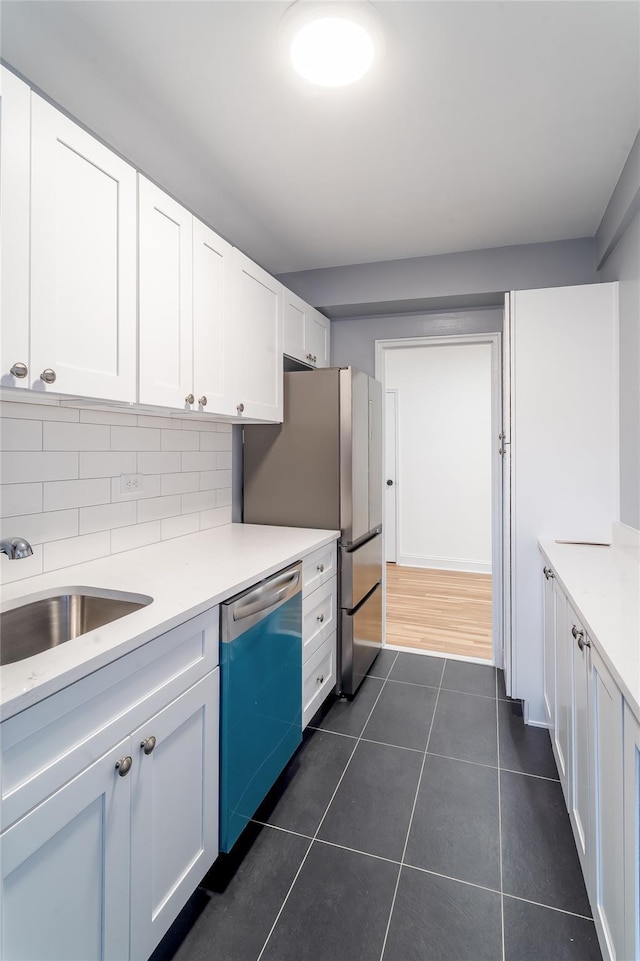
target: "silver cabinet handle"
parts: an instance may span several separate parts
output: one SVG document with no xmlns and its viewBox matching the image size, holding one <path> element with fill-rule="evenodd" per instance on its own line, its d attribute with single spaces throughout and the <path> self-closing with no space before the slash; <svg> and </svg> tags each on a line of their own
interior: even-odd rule
<svg viewBox="0 0 640 961">
<path fill-rule="evenodd" d="M 145 755 L 150 755 L 153 751 L 156 745 L 156 740 L 155 736 L 151 736 L 146 738 L 141 741 L 140 746 L 143 750 Z"/>
<path fill-rule="evenodd" d="M 185 398 L 185 402 L 190 405 L 192 405 L 193 404 L 195 399 L 193 393 L 189 393 Z"/>
<path fill-rule="evenodd" d="M 544 575 L 547 580 L 551 578 L 552 580 L 555 576 L 551 568 L 545 567 L 544 567 L 543 570 Z"/>
<path fill-rule="evenodd" d="M 317 616 L 317 619 L 319 623 L 323 623 L 324 621 L 324 614 L 322 613 Z"/>
<path fill-rule="evenodd" d="M 10 368 L 10 372 L 15 378 L 22 379 L 26 377 L 28 373 L 28 369 L 27 365 L 21 362 L 17 362 Z"/>
<path fill-rule="evenodd" d="M 48 384 L 52 384 L 56 381 L 57 377 L 56 372 L 50 368 L 46 368 L 40 375 L 41 380 Z"/>
<path fill-rule="evenodd" d="M 237 406 L 237 410 L 239 414 L 242 414 L 244 411 L 244 405 L 243 403 L 239 403 Z"/>
<path fill-rule="evenodd" d="M 321 573 L 323 573 L 325 569 L 323 564 L 321 563 L 317 565 L 317 571 Z"/>
<path fill-rule="evenodd" d="M 317 677 L 317 683 L 322 684 L 324 681 L 324 675 L 321 675 Z"/>
<path fill-rule="evenodd" d="M 207 399 L 206 395 L 202 395 L 198 400 L 198 404 L 204 408 L 207 404 Z"/>
<path fill-rule="evenodd" d="M 576 625 L 573 625 L 571 631 L 572 635 L 577 641 L 579 649 L 583 651 L 585 647 L 590 647 L 591 645 L 589 639 L 585 638 L 585 634 L 583 630 L 578 629 Z"/>
<path fill-rule="evenodd" d="M 115 767 L 120 777 L 126 776 L 129 772 L 132 766 L 132 756 L 126 756 L 116 762 Z"/>
</svg>

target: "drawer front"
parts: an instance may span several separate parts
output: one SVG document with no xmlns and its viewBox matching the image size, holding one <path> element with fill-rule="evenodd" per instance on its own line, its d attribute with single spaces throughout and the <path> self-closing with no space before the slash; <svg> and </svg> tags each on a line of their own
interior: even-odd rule
<svg viewBox="0 0 640 961">
<path fill-rule="evenodd" d="M 336 683 L 336 632 L 326 639 L 318 649 L 303 666 L 302 698 L 303 708 L 302 727 L 306 726 L 334 687 Z"/>
<path fill-rule="evenodd" d="M 115 743 L 214 668 L 218 662 L 218 611 L 216 607 L 147 643 L 1 724 L 0 729 L 2 784 L 0 831 L 5 828 L 92 763 Z"/>
<path fill-rule="evenodd" d="M 336 579 L 334 577 L 311 594 L 303 598 L 302 614 L 303 618 L 302 634 L 303 638 L 303 650 L 302 657 L 303 663 L 312 655 L 329 635 L 337 629 L 337 612 Z"/>
<path fill-rule="evenodd" d="M 337 546 L 334 542 L 322 548 L 303 558 L 303 571 L 302 575 L 303 583 L 303 596 L 310 594 L 337 574 Z"/>
</svg>

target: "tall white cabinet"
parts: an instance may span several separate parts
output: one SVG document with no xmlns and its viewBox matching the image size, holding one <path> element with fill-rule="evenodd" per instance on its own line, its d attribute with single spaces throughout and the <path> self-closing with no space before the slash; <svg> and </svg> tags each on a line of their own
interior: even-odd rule
<svg viewBox="0 0 640 961">
<path fill-rule="evenodd" d="M 537 540 L 547 537 L 575 540 L 610 541 L 612 522 L 619 518 L 618 489 L 617 284 L 590 285 L 513 292 L 509 295 L 505 329 L 505 348 L 509 362 L 510 395 L 505 414 L 506 447 L 509 452 L 507 487 L 511 511 L 505 527 L 509 534 L 506 545 L 504 591 L 506 598 L 507 693 L 526 701 L 529 721 L 544 725 L 543 601 L 539 589 Z"/>
</svg>

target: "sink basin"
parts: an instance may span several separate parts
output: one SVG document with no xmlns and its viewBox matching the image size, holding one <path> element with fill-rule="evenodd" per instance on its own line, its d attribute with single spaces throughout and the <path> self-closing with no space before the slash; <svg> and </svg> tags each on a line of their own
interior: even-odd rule
<svg viewBox="0 0 640 961">
<path fill-rule="evenodd" d="M 22 603 L 0 613 L 0 665 L 7 665 L 35 655 L 137 611 L 152 602 L 153 598 L 143 595 L 98 591 L 87 593 L 72 588 L 70 593 L 59 593 L 52 596 L 39 597 Z"/>
</svg>

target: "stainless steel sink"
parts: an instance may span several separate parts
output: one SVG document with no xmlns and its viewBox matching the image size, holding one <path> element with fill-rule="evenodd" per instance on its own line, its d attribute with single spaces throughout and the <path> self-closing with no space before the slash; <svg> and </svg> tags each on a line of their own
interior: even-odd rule
<svg viewBox="0 0 640 961">
<path fill-rule="evenodd" d="M 127 594 L 104 591 L 86 593 L 76 592 L 36 598 L 0 612 L 0 665 L 11 664 L 47 650 L 132 613 L 151 603 L 153 599 L 145 595 Z"/>
</svg>

